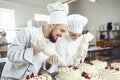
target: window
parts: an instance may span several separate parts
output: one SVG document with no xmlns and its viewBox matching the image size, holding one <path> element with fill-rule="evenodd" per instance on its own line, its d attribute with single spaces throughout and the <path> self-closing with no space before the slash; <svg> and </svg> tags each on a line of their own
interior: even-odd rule
<svg viewBox="0 0 120 80">
<path fill-rule="evenodd" d="M 14 29 L 15 27 L 15 21 L 14 10 L 10 9 L 0 8 L 0 28 L 3 29 Z"/>
<path fill-rule="evenodd" d="M 39 14 L 35 13 L 34 16 L 34 20 L 32 20 L 32 19 L 27 21 L 27 26 L 30 27 L 39 27 L 47 25 L 50 18 L 50 16 L 42 14 Z"/>
<path fill-rule="evenodd" d="M 5 31 L 6 33 L 6 38 L 8 42 L 13 42 L 14 38 L 15 37 L 17 32 L 19 31 L 15 29 L 15 14 L 13 9 L 10 9 L 0 8 L 0 31 Z"/>
</svg>

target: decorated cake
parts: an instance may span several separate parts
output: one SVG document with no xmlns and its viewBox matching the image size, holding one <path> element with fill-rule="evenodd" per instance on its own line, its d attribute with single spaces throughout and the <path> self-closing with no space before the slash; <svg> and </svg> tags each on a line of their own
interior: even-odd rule
<svg viewBox="0 0 120 80">
<path fill-rule="evenodd" d="M 35 76 L 34 76 L 33 72 L 31 75 L 27 75 L 26 78 L 26 80 L 52 80 L 52 77 L 51 76 L 47 74 L 43 74 L 39 73 Z"/>
<path fill-rule="evenodd" d="M 106 61 L 98 60 L 94 60 L 90 62 L 94 64 L 92 65 L 95 65 L 98 70 L 103 69 L 106 67 L 107 67 L 107 62 Z"/>
<path fill-rule="evenodd" d="M 78 68 L 74 67 L 64 67 L 62 68 L 61 68 L 58 70 L 58 74 L 56 79 L 59 80 L 70 80 L 74 79 L 75 80 L 79 80 L 80 78 L 80 72 Z"/>
<path fill-rule="evenodd" d="M 105 80 L 105 79 L 102 75 L 98 74 L 90 73 L 83 72 L 81 76 L 82 76 L 80 80 Z"/>
<path fill-rule="evenodd" d="M 116 63 L 111 63 L 111 67 L 118 68 L 120 69 L 120 62 L 114 62 Z"/>
<path fill-rule="evenodd" d="M 107 67 L 105 67 L 105 69 L 100 70 L 100 74 L 105 77 L 106 80 L 120 80 L 120 73 L 119 68 Z"/>
<path fill-rule="evenodd" d="M 90 73 L 94 73 L 98 74 L 98 72 L 99 72 L 95 66 L 94 64 L 93 66 L 93 63 L 88 62 L 90 63 L 86 62 L 88 63 L 82 63 L 77 66 L 77 67 L 80 71 L 81 73 L 85 71 L 86 72 Z"/>
</svg>

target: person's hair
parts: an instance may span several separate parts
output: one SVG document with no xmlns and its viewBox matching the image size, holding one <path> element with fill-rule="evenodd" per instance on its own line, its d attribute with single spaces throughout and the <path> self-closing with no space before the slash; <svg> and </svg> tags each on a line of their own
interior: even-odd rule
<svg viewBox="0 0 120 80">
<path fill-rule="evenodd" d="M 3 31 L 1 32 L 1 36 L 3 36 L 7 34 L 5 33 L 7 32 Z"/>
</svg>

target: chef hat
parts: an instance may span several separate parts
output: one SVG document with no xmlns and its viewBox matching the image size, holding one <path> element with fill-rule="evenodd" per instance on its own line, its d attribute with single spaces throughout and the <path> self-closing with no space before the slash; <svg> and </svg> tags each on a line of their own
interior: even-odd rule
<svg viewBox="0 0 120 80">
<path fill-rule="evenodd" d="M 48 4 L 47 7 L 48 10 L 50 14 L 50 17 L 49 24 L 68 24 L 67 18 L 68 10 L 68 5 L 67 4 L 63 4 L 59 2 L 55 2 L 57 3 Z"/>
<path fill-rule="evenodd" d="M 73 15 L 69 15 L 68 18 L 68 23 L 69 29 L 67 29 L 71 32 L 76 33 L 82 33 L 84 26 L 87 24 L 88 20 L 87 18 L 81 15 L 77 14 L 71 14 Z"/>
</svg>

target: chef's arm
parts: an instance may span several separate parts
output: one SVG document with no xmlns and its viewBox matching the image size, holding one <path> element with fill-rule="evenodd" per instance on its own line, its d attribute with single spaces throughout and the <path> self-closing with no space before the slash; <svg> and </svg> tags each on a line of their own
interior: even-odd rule
<svg viewBox="0 0 120 80">
<path fill-rule="evenodd" d="M 43 64 L 43 69 L 49 71 L 47 72 L 52 73 L 56 71 L 57 71 L 58 67 L 58 65 L 56 64 L 50 64 L 49 62 L 45 61 Z"/>
<path fill-rule="evenodd" d="M 8 60 L 14 63 L 29 63 L 27 62 L 32 63 L 33 59 L 33 48 L 28 48 L 27 44 L 29 43 L 30 35 L 31 34 L 27 31 L 25 30 L 27 29 L 23 30 L 20 31 L 15 39 L 15 40 L 11 46 L 10 47 L 7 54 L 8 58 Z"/>
</svg>

